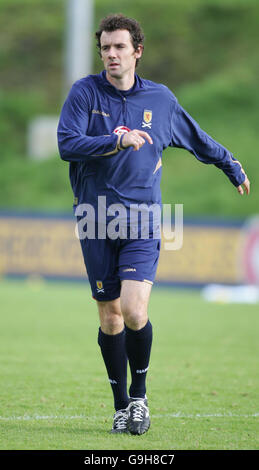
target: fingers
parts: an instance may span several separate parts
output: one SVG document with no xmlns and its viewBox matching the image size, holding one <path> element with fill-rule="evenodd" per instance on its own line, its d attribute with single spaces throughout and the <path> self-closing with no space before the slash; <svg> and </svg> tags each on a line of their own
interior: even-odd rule
<svg viewBox="0 0 259 470">
<path fill-rule="evenodd" d="M 237 190 L 241 196 L 242 194 L 243 196 L 244 192 L 242 186 L 241 185 L 237 187 Z"/>
<path fill-rule="evenodd" d="M 144 145 L 145 141 L 145 139 L 140 136 L 136 135 L 136 136 L 134 135 L 133 145 L 133 149 L 134 151 L 138 150 Z"/>
<path fill-rule="evenodd" d="M 136 129 L 132 132 L 135 132 L 141 136 L 145 139 L 151 144 L 153 144 L 153 141 L 151 137 L 147 132 Z"/>
<path fill-rule="evenodd" d="M 240 195 L 243 195 L 244 194 L 244 190 L 245 190 L 246 194 L 249 195 L 250 191 L 250 182 L 248 178 L 246 177 L 245 181 L 241 184 L 243 185 L 238 186 L 237 189 Z M 244 188 L 243 190 L 243 186 Z"/>
<path fill-rule="evenodd" d="M 123 147 L 126 148 L 132 146 L 134 151 L 140 150 L 139 149 L 146 143 L 144 142 L 148 141 L 148 143 L 153 144 L 153 141 L 150 135 L 146 132 L 136 129 L 134 130 L 129 132 L 123 135 Z"/>
<path fill-rule="evenodd" d="M 250 182 L 248 178 L 246 176 L 246 179 L 244 183 L 245 190 L 247 195 L 249 195 L 250 191 Z"/>
</svg>

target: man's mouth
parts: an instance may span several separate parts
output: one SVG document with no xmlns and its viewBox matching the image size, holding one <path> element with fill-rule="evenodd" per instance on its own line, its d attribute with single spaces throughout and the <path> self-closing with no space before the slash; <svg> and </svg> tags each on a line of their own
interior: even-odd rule
<svg viewBox="0 0 259 470">
<path fill-rule="evenodd" d="M 120 65 L 117 63 L 111 63 L 110 62 L 109 67 L 115 67 Z"/>
</svg>

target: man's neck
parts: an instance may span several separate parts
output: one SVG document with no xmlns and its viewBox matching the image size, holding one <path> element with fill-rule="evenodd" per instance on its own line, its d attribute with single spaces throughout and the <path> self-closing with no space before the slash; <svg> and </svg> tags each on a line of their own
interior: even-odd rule
<svg viewBox="0 0 259 470">
<path fill-rule="evenodd" d="M 127 76 L 122 78 L 112 77 L 107 73 L 106 72 L 106 77 L 107 79 L 113 86 L 119 90 L 125 91 L 128 90 L 133 87 L 133 86 L 135 82 L 135 74 Z"/>
</svg>

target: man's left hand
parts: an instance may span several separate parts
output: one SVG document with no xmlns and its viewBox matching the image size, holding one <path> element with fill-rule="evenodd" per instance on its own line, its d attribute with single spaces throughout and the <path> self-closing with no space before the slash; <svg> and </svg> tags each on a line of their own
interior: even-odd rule
<svg viewBox="0 0 259 470">
<path fill-rule="evenodd" d="M 238 186 L 237 189 L 240 195 L 243 195 L 244 194 L 244 190 L 245 190 L 246 194 L 249 195 L 250 191 L 250 182 L 248 178 L 247 177 L 246 175 L 245 181 L 241 184 L 243 185 Z M 244 189 L 242 188 L 244 187 Z"/>
</svg>

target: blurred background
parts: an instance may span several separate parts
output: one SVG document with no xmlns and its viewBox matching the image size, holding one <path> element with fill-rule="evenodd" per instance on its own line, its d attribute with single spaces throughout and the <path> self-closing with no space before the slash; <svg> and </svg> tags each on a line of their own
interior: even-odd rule
<svg viewBox="0 0 259 470">
<path fill-rule="evenodd" d="M 162 252 L 157 281 L 174 285 L 203 286 L 213 283 L 255 286 L 259 285 L 259 226 L 257 216 L 259 211 L 258 154 L 259 91 L 258 87 L 259 65 L 258 51 L 259 35 L 259 2 L 255 0 L 152 0 L 131 1 L 83 0 L 0 0 L 0 137 L 1 147 L 0 172 L 0 272 L 3 276 L 28 275 L 85 279 L 79 244 L 74 235 L 74 220 L 72 214 L 73 197 L 68 176 L 68 164 L 59 158 L 55 135 L 58 116 L 67 93 L 73 81 L 89 73 L 99 73 L 102 69 L 102 63 L 97 52 L 94 35 L 103 16 L 112 13 L 121 12 L 138 20 L 145 31 L 145 51 L 137 72 L 142 77 L 166 84 L 174 93 L 183 107 L 191 114 L 205 131 L 231 151 L 241 162 L 251 181 L 252 195 L 240 197 L 225 175 L 215 167 L 201 164 L 185 150 L 167 149 L 164 153 L 163 165 L 162 194 L 164 204 L 184 204 L 184 246 L 177 252 Z"/>
</svg>

